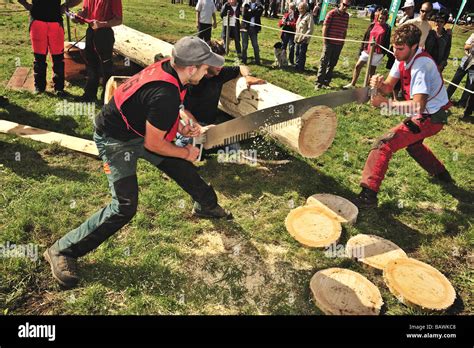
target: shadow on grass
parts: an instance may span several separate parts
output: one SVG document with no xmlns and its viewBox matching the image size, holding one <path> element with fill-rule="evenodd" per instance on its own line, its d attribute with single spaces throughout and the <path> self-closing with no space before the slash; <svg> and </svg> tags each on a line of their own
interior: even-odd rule
<svg viewBox="0 0 474 348">
<path fill-rule="evenodd" d="M 277 196 L 283 196 L 290 193 L 295 192 L 301 197 L 306 198 L 316 193 L 329 193 L 341 196 L 354 202 L 356 197 L 355 193 L 339 183 L 333 178 L 319 171 L 304 161 L 294 158 L 287 164 L 262 167 L 255 167 L 244 165 L 219 163 L 214 159 L 208 160 L 207 165 L 200 170 L 205 177 L 209 177 L 216 190 L 223 193 L 231 199 L 236 199 L 243 194 L 248 194 L 256 201 L 264 194 L 271 194 Z M 399 221 L 396 214 L 392 212 L 393 207 L 382 206 L 377 209 L 360 211 L 356 227 L 363 233 L 380 235 L 394 242 L 408 251 L 416 250 L 420 244 L 430 240 L 430 236 L 426 236 L 419 231 Z M 319 166 L 323 164 L 315 164 Z"/>
<path fill-rule="evenodd" d="M 35 112 L 30 111 L 20 106 L 12 104 L 10 104 L 4 108 L 8 111 L 7 113 L 3 112 L 0 113 L 0 119 L 2 119 L 37 128 L 57 132 L 74 136 L 78 136 L 74 129 L 78 127 L 77 121 L 71 116 L 56 116 L 57 119 L 47 118 Z M 56 103 L 61 103 L 64 101 L 58 98 Z M 73 98 L 69 98 L 68 102 L 74 99 Z M 79 116 L 83 118 L 88 116 Z"/>
<path fill-rule="evenodd" d="M 19 142 L 11 143 L 0 141 L 0 163 L 9 168 L 15 173 L 20 176 L 26 178 L 40 179 L 44 177 L 52 175 L 67 180 L 84 182 L 88 181 L 90 176 L 86 173 L 82 171 L 67 169 L 66 166 L 69 162 L 65 162 L 65 166 L 57 167 L 53 167 L 48 164 L 36 150 Z"/>
</svg>

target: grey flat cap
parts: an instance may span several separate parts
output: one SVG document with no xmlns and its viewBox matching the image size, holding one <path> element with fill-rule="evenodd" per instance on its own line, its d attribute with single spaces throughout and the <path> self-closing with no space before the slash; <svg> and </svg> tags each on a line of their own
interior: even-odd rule
<svg viewBox="0 0 474 348">
<path fill-rule="evenodd" d="M 184 37 L 177 41 L 173 47 L 172 54 L 175 63 L 180 66 L 188 66 L 205 64 L 210 66 L 219 67 L 224 66 L 225 59 L 221 56 L 213 53 L 209 45 L 199 38 L 192 36 Z"/>
</svg>

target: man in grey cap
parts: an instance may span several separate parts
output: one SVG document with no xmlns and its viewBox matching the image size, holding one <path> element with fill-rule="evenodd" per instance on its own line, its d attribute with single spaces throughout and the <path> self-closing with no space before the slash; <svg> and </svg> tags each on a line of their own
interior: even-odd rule
<svg viewBox="0 0 474 348">
<path fill-rule="evenodd" d="M 44 256 L 51 266 L 53 276 L 63 287 L 74 287 L 79 281 L 76 268 L 76 259 L 92 251 L 130 221 L 137 211 L 138 201 L 137 162 L 139 158 L 145 159 L 169 176 L 191 196 L 195 202 L 192 214 L 198 217 L 232 219 L 232 214 L 219 206 L 214 189 L 203 181 L 193 163 L 199 155 L 199 150 L 195 146 L 177 147 L 172 142 L 177 132 L 187 136 L 198 136 L 201 131 L 199 126 L 180 121 L 179 115 L 188 84 L 197 84 L 210 66 L 221 67 L 224 63 L 224 58 L 212 52 L 209 46 L 198 37 L 184 37 L 174 45 L 171 58 L 165 59 L 151 65 L 130 78 L 115 91 L 112 99 L 102 109 L 95 119 L 95 130 L 94 137 L 112 195 L 112 202 L 90 217 L 87 221 L 58 240 L 44 252 Z"/>
</svg>

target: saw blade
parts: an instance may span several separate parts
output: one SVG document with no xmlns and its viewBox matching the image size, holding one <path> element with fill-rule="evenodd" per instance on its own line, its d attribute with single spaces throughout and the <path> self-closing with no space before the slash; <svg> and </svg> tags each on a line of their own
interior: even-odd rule
<svg viewBox="0 0 474 348">
<path fill-rule="evenodd" d="M 268 108 L 256 111 L 247 115 L 225 122 L 210 128 L 206 132 L 204 147 L 206 149 L 223 146 L 253 137 L 259 132 L 266 131 L 272 131 L 292 125 L 299 125 L 300 117 L 309 109 L 314 106 L 323 105 L 330 107 L 336 107 L 353 102 L 364 103 L 369 100 L 369 87 L 360 88 L 326 94 L 298 100 L 278 105 Z"/>
</svg>

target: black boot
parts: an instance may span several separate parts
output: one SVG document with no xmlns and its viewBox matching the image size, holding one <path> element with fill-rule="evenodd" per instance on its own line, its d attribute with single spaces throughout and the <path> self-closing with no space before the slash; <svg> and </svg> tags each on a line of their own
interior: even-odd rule
<svg viewBox="0 0 474 348">
<path fill-rule="evenodd" d="M 64 73 L 65 68 L 64 59 L 64 54 L 60 54 L 56 55 L 52 55 L 53 65 L 53 78 L 54 90 L 61 96 L 64 89 L 65 71 Z"/>
<path fill-rule="evenodd" d="M 444 170 L 444 171 L 434 175 L 433 178 L 440 181 L 444 183 L 451 184 L 455 184 L 455 182 L 453 178 L 451 177 L 450 173 L 446 170 Z"/>
<path fill-rule="evenodd" d="M 362 187 L 362 189 L 358 196 L 356 200 L 356 205 L 360 208 L 364 208 L 377 207 L 378 201 L 377 194 L 378 193 L 366 187 Z"/>
<path fill-rule="evenodd" d="M 234 218 L 233 217 L 232 213 L 227 210 L 222 208 L 219 204 L 212 208 L 207 208 L 203 207 L 197 202 L 195 202 L 193 208 L 192 215 L 202 218 L 214 218 L 218 219 L 225 218 L 226 220 L 230 220 Z"/>
<path fill-rule="evenodd" d="M 34 74 L 35 93 L 41 93 L 45 91 L 46 87 L 46 72 L 47 70 L 46 55 L 38 54 L 34 54 L 35 59 L 33 68 Z"/>
</svg>

